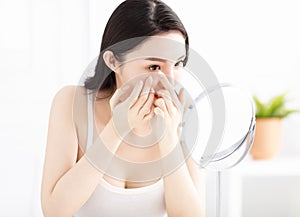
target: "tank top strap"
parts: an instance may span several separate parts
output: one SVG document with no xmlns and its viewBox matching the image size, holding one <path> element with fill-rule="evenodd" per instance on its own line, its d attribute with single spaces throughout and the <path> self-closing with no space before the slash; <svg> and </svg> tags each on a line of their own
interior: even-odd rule
<svg viewBox="0 0 300 217">
<path fill-rule="evenodd" d="M 86 149 L 91 146 L 93 142 L 94 130 L 94 108 L 93 110 L 94 104 L 94 94 L 92 93 L 90 93 L 86 96 L 88 97 L 87 101 L 87 105 L 88 121 L 88 129 L 87 140 Z"/>
</svg>

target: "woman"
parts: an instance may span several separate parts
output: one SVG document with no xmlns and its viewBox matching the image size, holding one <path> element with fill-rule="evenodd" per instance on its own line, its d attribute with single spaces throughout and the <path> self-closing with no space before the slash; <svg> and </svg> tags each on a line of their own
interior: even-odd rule
<svg viewBox="0 0 300 217">
<path fill-rule="evenodd" d="M 165 4 L 158 0 L 127 0 L 118 6 L 111 16 L 106 26 L 102 39 L 101 50 L 95 70 L 95 74 L 84 81 L 84 86 L 67 86 L 63 88 L 55 95 L 51 108 L 42 185 L 42 208 L 45 216 L 88 216 L 115 216 L 169 216 L 200 217 L 204 216 L 204 181 L 203 172 L 188 158 L 184 160 L 182 164 L 170 173 L 162 173 L 161 177 L 137 178 L 139 173 L 128 174 L 127 169 L 122 167 L 118 168 L 117 178 L 105 170 L 110 166 L 111 159 L 97 148 L 94 135 L 98 135 L 102 143 L 109 149 L 110 154 L 137 164 L 161 159 L 173 150 L 179 139 L 178 129 L 182 116 L 181 108 L 184 104 L 183 90 L 177 95 L 173 89 L 172 82 L 179 79 L 178 74 L 187 61 L 188 53 L 188 35 L 182 23 L 175 13 Z M 165 130 L 162 138 L 156 144 L 141 148 L 128 143 L 125 138 L 133 132 L 140 136 L 150 135 L 153 127 L 165 126 Z M 161 42 L 171 40 L 185 45 L 183 49 L 172 49 L 172 53 L 162 42 L 161 46 L 156 44 L 156 38 Z M 136 58 L 141 50 L 148 51 L 152 49 L 151 58 L 144 57 Z M 136 77 L 142 82 L 137 82 L 134 88 L 130 88 L 128 84 L 132 77 Z M 137 39 L 125 46 L 114 46 L 119 43 L 132 39 Z M 162 57 L 167 52 L 167 58 L 156 58 L 155 50 L 167 51 L 157 54 Z M 131 128 L 119 127 L 124 124 L 124 113 Z M 173 58 L 172 54 L 182 52 L 177 58 Z M 142 79 L 138 78 L 140 74 L 148 75 Z M 92 99 L 93 107 L 90 100 L 81 100 L 85 98 Z M 86 110 L 87 116 L 82 115 Z M 154 50 L 152 37 L 154 37 Z"/>
</svg>

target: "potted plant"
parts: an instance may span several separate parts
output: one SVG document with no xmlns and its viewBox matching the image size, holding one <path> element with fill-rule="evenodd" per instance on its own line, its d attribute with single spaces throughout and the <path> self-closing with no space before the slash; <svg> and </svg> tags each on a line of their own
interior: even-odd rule
<svg viewBox="0 0 300 217">
<path fill-rule="evenodd" d="M 291 114 L 299 111 L 300 110 L 288 109 L 286 107 L 286 99 L 287 93 L 282 93 L 282 94 L 272 97 L 268 102 L 264 103 L 256 96 L 253 97 L 256 107 L 256 131 L 253 145 L 250 151 L 250 153 L 255 160 L 264 159 L 270 159 L 275 157 L 279 151 L 280 147 L 282 126 L 282 120 Z"/>
</svg>

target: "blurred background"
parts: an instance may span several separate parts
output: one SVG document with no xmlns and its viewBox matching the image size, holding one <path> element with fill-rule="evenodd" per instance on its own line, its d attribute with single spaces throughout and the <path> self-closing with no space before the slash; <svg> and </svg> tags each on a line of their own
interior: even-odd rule
<svg viewBox="0 0 300 217">
<path fill-rule="evenodd" d="M 0 160 L 1 177 L 0 182 L 0 216 L 41 217 L 40 196 L 40 186 L 46 143 L 49 113 L 52 100 L 57 91 L 65 85 L 77 85 L 84 69 L 99 53 L 102 34 L 107 20 L 120 1 L 78 0 L 0 0 L 0 100 L 0 134 L 2 154 Z M 185 25 L 190 37 L 190 44 L 209 64 L 220 80 L 235 83 L 264 100 L 289 90 L 290 106 L 300 109 L 300 88 L 299 84 L 300 62 L 300 2 L 296 0 L 255 0 L 249 1 L 227 0 L 193 1 L 165 0 L 177 13 Z M 298 113 L 284 119 L 280 151 L 274 159 L 255 161 L 249 156 L 237 167 L 224 173 L 222 185 L 222 216 L 238 217 L 271 216 L 300 217 L 300 210 L 297 197 L 300 193 L 300 118 Z M 208 217 L 214 217 L 215 206 L 213 203 L 215 192 L 207 191 L 208 197 Z M 208 189 L 214 189 L 214 174 L 208 182 Z"/>
</svg>

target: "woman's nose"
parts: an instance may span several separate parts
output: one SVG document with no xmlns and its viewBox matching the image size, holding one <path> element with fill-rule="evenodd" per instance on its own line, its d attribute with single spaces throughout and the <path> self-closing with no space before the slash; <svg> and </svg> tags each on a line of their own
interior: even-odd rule
<svg viewBox="0 0 300 217">
<path fill-rule="evenodd" d="M 168 79 L 171 84 L 174 84 L 174 68 L 175 67 L 172 66 L 164 68 L 162 72 L 166 75 Z"/>
</svg>

